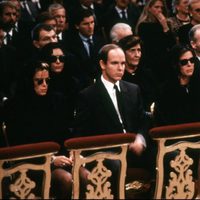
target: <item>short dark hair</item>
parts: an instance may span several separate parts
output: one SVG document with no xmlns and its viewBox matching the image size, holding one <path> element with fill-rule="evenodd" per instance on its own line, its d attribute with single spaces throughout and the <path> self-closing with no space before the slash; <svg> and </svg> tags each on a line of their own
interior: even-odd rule
<svg viewBox="0 0 200 200">
<path fill-rule="evenodd" d="M 125 51 L 137 45 L 137 44 L 141 44 L 142 43 L 140 38 L 137 36 L 131 35 L 129 35 L 121 39 L 118 43 L 119 46 Z"/>
<path fill-rule="evenodd" d="M 100 62 L 101 59 L 105 64 L 107 62 L 108 58 L 108 54 L 111 50 L 116 49 L 120 49 L 122 48 L 115 44 L 107 44 L 105 45 L 100 49 L 98 57 Z"/>
<path fill-rule="evenodd" d="M 74 23 L 75 25 L 79 25 L 83 20 L 83 19 L 88 17 L 93 16 L 93 14 L 91 10 L 81 9 L 79 9 L 74 16 Z"/>
<path fill-rule="evenodd" d="M 52 30 L 56 31 L 55 30 L 51 25 L 43 24 L 45 23 L 40 23 L 38 24 L 33 28 L 31 33 L 32 39 L 33 40 L 39 41 L 37 40 L 39 40 L 39 36 L 42 29 L 43 30 L 50 32 Z"/>
<path fill-rule="evenodd" d="M 36 22 L 37 24 L 42 23 L 44 23 L 48 20 L 56 20 L 55 17 L 52 16 L 49 12 L 45 11 L 43 12 L 41 12 L 36 18 Z"/>
</svg>

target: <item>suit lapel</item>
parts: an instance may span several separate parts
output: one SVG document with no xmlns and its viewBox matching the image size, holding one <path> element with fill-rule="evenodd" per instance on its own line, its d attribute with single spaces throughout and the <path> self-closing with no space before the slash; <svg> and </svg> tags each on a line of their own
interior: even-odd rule
<svg viewBox="0 0 200 200">
<path fill-rule="evenodd" d="M 105 108 L 104 110 L 113 122 L 118 124 L 119 123 L 119 119 L 117 113 L 110 97 L 105 87 L 101 81 L 99 80 L 97 84 L 98 89 L 97 89 L 99 92 L 99 100 L 102 105 L 103 108 Z"/>
<path fill-rule="evenodd" d="M 77 34 L 75 37 L 73 48 L 75 52 L 79 52 L 79 54 L 84 60 L 84 58 L 88 58 L 88 55 L 87 50 L 86 50 L 84 45 L 79 35 Z"/>
<path fill-rule="evenodd" d="M 125 126 L 126 130 L 127 128 L 127 121 L 128 123 L 127 119 L 128 120 L 127 118 L 128 114 L 127 109 L 127 105 L 131 105 L 128 103 L 129 101 L 130 94 L 128 94 L 128 90 L 127 89 L 123 83 L 124 82 L 120 81 L 120 85 L 122 100 L 121 102 L 122 106 L 121 104 L 123 115 L 123 122 Z"/>
</svg>

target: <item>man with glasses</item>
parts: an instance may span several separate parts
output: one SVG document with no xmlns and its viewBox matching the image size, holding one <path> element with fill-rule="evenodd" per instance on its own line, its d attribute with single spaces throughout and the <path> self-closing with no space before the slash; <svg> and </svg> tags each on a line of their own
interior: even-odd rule
<svg viewBox="0 0 200 200">
<path fill-rule="evenodd" d="M 189 3 L 189 11 L 191 19 L 190 23 L 182 26 L 179 30 L 178 33 L 179 42 L 182 44 L 188 44 L 188 45 L 190 44 L 188 34 L 191 28 L 195 25 L 199 24 L 200 22 L 200 1 L 198 0 L 190 0 Z"/>
</svg>

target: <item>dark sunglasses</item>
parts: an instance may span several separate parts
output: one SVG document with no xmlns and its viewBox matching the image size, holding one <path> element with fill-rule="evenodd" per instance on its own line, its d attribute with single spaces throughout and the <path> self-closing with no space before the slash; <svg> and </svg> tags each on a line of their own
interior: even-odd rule
<svg viewBox="0 0 200 200">
<path fill-rule="evenodd" d="M 191 59 L 183 59 L 179 61 L 180 65 L 182 66 L 187 65 L 189 61 L 191 61 L 189 62 L 193 64 L 195 62 L 195 58 L 193 57 L 189 58 Z"/>
<path fill-rule="evenodd" d="M 53 55 L 49 57 L 49 60 L 52 64 L 52 62 L 56 62 L 57 60 L 57 58 L 60 62 L 64 62 L 65 60 L 65 55 L 55 56 Z"/>
<path fill-rule="evenodd" d="M 44 84 L 42 83 L 45 81 L 47 85 L 49 84 L 50 80 L 50 78 L 35 78 L 34 81 L 36 81 L 38 85 Z"/>
</svg>

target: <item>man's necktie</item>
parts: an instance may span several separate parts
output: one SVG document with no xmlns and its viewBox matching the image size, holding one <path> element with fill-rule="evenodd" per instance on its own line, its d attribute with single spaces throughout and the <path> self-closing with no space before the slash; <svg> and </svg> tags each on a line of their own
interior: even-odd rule
<svg viewBox="0 0 200 200">
<path fill-rule="evenodd" d="M 89 48 L 89 53 L 90 57 L 92 57 L 94 49 L 94 46 L 91 39 L 89 38 L 87 41 Z"/>
<path fill-rule="evenodd" d="M 117 85 L 114 85 L 114 87 L 116 94 L 117 103 L 120 115 L 121 116 L 123 129 L 127 128 L 125 126 L 125 121 L 123 109 L 123 98 L 121 92 L 119 90 Z"/>
<path fill-rule="evenodd" d="M 25 12 L 26 10 L 27 13 L 33 21 L 35 21 L 34 17 L 30 8 L 29 7 L 28 2 L 25 0 L 22 1 L 22 6 Z"/>
<path fill-rule="evenodd" d="M 122 19 L 126 20 L 127 18 L 126 19 L 126 14 L 124 10 L 121 11 L 122 17 Z"/>
<path fill-rule="evenodd" d="M 8 33 L 6 33 L 6 39 L 7 45 L 11 44 L 11 35 Z"/>
</svg>

